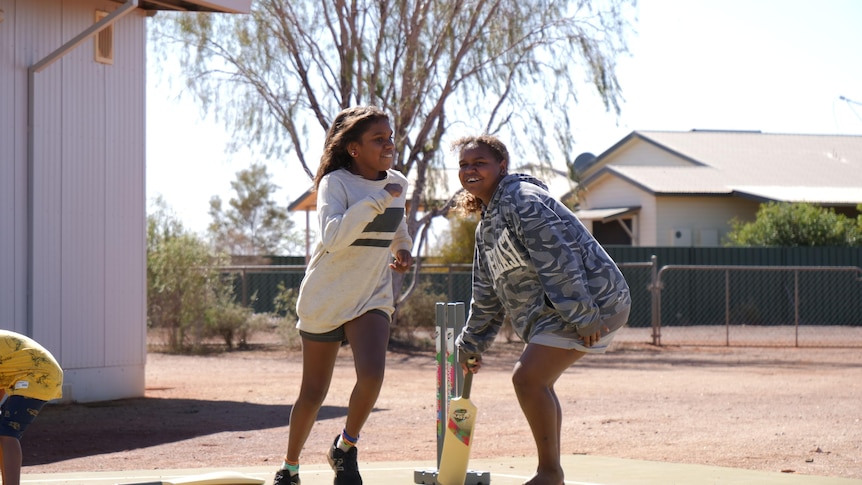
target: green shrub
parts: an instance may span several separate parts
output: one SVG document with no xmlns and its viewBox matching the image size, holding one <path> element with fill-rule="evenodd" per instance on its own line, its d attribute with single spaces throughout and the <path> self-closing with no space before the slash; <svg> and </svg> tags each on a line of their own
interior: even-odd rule
<svg viewBox="0 0 862 485">
<path fill-rule="evenodd" d="M 187 231 L 168 210 L 162 201 L 157 201 L 158 211 L 148 216 L 147 239 L 147 326 L 164 336 L 166 348 L 173 353 L 199 349 L 211 333 L 208 322 L 208 309 L 218 305 L 219 295 L 224 294 L 224 283 L 213 267 L 219 263 L 219 258 L 211 253 L 206 243 L 194 234 Z"/>
<path fill-rule="evenodd" d="M 283 343 L 288 350 L 295 350 L 301 348 L 299 334 L 296 325 L 298 318 L 296 312 L 296 303 L 298 295 L 298 289 L 294 288 L 286 288 L 284 282 L 279 282 L 277 288 L 277 293 L 274 299 L 273 306 L 275 310 L 275 319 L 277 326 L 277 331 Z"/>
<path fill-rule="evenodd" d="M 447 302 L 447 297 L 445 293 L 435 291 L 430 282 L 420 282 L 407 298 L 399 305 L 393 327 L 391 337 L 394 342 L 414 347 L 425 349 L 434 347 L 433 339 L 436 322 L 436 302 Z"/>
<path fill-rule="evenodd" d="M 251 325 L 253 313 L 251 309 L 230 301 L 220 301 L 214 306 L 207 309 L 207 314 L 208 336 L 217 336 L 223 339 L 225 345 L 228 350 L 233 350 L 235 341 L 238 348 L 245 348 L 252 331 Z"/>
<path fill-rule="evenodd" d="M 780 246 L 784 247 L 807 246 L 857 246 L 862 244 L 862 216 L 857 220 L 838 214 L 832 208 L 825 208 L 809 203 L 782 203 L 770 202 L 760 206 L 754 222 L 743 223 L 735 219 L 731 221 L 731 231 L 726 238 L 726 246 Z"/>
</svg>

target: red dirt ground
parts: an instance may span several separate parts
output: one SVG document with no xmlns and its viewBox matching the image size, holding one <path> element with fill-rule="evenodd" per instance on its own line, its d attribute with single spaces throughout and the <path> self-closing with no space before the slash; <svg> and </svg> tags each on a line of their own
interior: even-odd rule
<svg viewBox="0 0 862 485">
<path fill-rule="evenodd" d="M 646 344 L 620 343 L 604 355 L 587 356 L 569 370 L 556 385 L 564 413 L 562 453 L 712 465 L 801 474 L 862 478 L 862 353 L 859 349 L 735 348 L 716 347 L 656 347 Z M 300 382 L 300 353 L 269 344 L 253 350 L 197 356 L 148 354 L 146 397 L 112 402 L 48 406 L 23 438 L 25 473 L 280 465 L 286 444 L 288 416 Z M 435 361 L 432 353 L 389 353 L 386 383 L 375 410 L 364 429 L 360 449 L 360 461 L 433 460 L 436 455 Z M 498 343 L 485 357 L 484 369 L 475 378 L 472 398 L 479 408 L 472 457 L 531 456 L 535 448 L 511 387 L 510 374 L 521 344 Z M 342 427 L 353 376 L 350 347 L 342 348 L 331 390 L 303 455 L 303 463 L 322 463 L 324 450 Z"/>
</svg>

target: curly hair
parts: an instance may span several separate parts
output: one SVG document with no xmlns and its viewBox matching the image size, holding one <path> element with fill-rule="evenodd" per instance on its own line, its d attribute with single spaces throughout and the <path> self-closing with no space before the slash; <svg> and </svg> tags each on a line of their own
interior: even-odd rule
<svg viewBox="0 0 862 485">
<path fill-rule="evenodd" d="M 510 161 L 508 149 L 504 143 L 498 138 L 492 135 L 486 134 L 471 136 L 465 136 L 454 140 L 451 144 L 451 152 L 456 153 L 466 149 L 475 148 L 481 145 L 486 146 L 494 153 L 496 162 Z M 453 211 L 464 215 L 481 212 L 483 208 L 483 204 L 481 200 L 465 190 L 461 190 L 455 196 L 453 202 Z"/>
<path fill-rule="evenodd" d="M 320 182 L 325 175 L 340 168 L 347 168 L 352 160 L 347 150 L 348 143 L 360 141 L 362 135 L 372 123 L 382 120 L 389 120 L 388 114 L 378 107 L 370 106 L 358 106 L 344 109 L 336 117 L 327 131 L 323 152 L 318 170 L 314 180 L 314 190 L 318 188 Z"/>
</svg>

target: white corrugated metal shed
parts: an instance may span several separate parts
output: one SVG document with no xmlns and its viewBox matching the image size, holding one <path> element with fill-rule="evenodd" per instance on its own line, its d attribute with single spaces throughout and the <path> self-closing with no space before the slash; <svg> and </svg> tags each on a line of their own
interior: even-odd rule
<svg viewBox="0 0 862 485">
<path fill-rule="evenodd" d="M 31 336 L 51 351 L 65 370 L 64 398 L 84 402 L 143 396 L 145 389 L 146 337 L 146 199 L 145 187 L 146 9 L 181 9 L 207 11 L 239 11 L 250 8 L 250 0 L 160 0 L 156 1 L 56 0 L 50 1 L 4 0 L 0 25 L 0 90 L 0 204 L 0 312 L 0 327 Z M 95 49 L 94 37 L 109 26 L 111 37 L 110 59 Z"/>
</svg>

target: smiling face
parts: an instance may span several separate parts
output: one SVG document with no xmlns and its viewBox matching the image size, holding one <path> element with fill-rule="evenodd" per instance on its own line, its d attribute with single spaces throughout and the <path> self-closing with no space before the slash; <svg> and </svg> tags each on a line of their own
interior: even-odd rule
<svg viewBox="0 0 862 485">
<path fill-rule="evenodd" d="M 507 173 L 507 159 L 500 160 L 495 151 L 485 144 L 473 142 L 462 147 L 459 154 L 459 179 L 463 188 L 468 192 L 482 201 L 487 206 L 502 177 Z"/>
<path fill-rule="evenodd" d="M 347 148 L 352 158 L 351 171 L 367 179 L 375 180 L 381 178 L 381 173 L 391 168 L 394 160 L 395 147 L 392 139 L 393 133 L 388 119 L 380 119 L 369 124 L 367 129 L 362 134 L 359 141 L 349 143 Z"/>
</svg>

